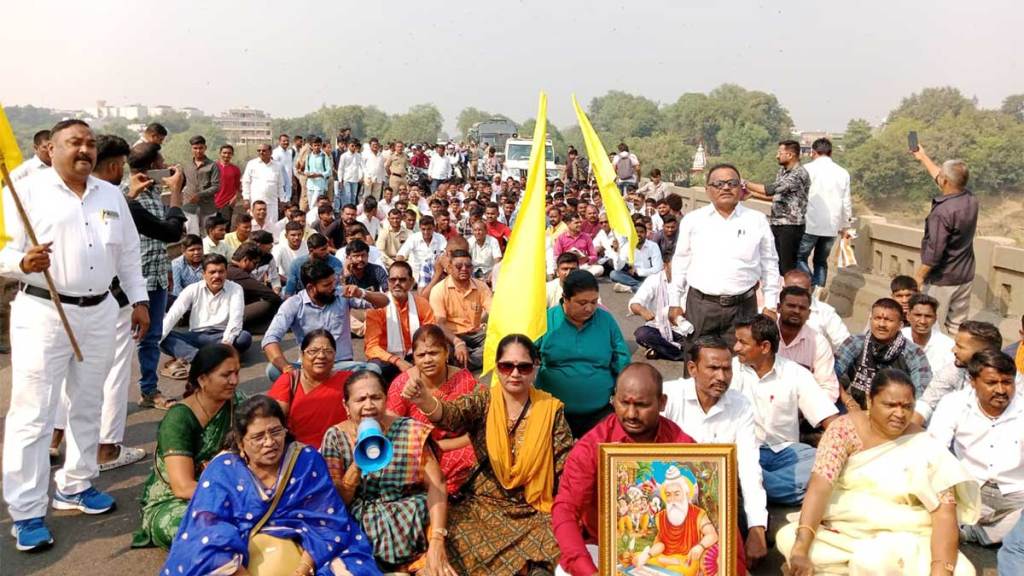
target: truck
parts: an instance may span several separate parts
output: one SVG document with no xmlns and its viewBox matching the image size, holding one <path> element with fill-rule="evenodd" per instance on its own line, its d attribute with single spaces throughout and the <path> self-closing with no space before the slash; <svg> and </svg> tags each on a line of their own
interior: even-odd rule
<svg viewBox="0 0 1024 576">
<path fill-rule="evenodd" d="M 516 135 L 518 128 L 515 122 L 502 117 L 496 117 L 474 124 L 469 131 L 469 137 L 480 147 L 481 151 L 485 151 L 489 146 L 494 146 L 498 154 L 503 150 L 507 139 Z"/>
<path fill-rule="evenodd" d="M 517 180 L 527 172 L 533 143 L 533 139 L 515 138 L 510 138 L 505 142 L 504 157 L 504 162 L 501 175 L 502 180 L 512 177 Z M 547 139 L 545 145 L 545 176 L 547 181 L 552 181 L 559 177 L 560 170 L 556 163 L 556 159 L 551 139 Z"/>
</svg>

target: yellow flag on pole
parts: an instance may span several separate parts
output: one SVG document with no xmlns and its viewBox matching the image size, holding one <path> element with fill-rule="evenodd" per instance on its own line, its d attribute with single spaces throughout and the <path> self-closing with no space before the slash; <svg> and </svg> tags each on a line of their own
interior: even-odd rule
<svg viewBox="0 0 1024 576">
<path fill-rule="evenodd" d="M 483 375 L 494 369 L 496 351 L 499 341 L 508 334 L 519 333 L 535 340 L 546 332 L 546 257 L 545 250 L 546 118 L 546 95 L 541 91 L 529 163 L 527 184 L 523 200 L 502 261 L 488 319 L 483 362 Z"/>
<path fill-rule="evenodd" d="M 604 147 L 592 126 L 587 116 L 580 106 L 574 94 L 572 99 L 594 175 L 598 185 L 610 226 L 616 233 L 627 238 L 627 246 L 628 262 L 633 265 L 634 259 L 634 251 L 638 240 L 635 228 L 623 196 L 615 182 L 615 172 Z"/>
<path fill-rule="evenodd" d="M 0 107 L 0 163 L 4 164 L 9 172 L 22 163 L 22 156 L 12 129 L 1 104 Z M 5 229 L 5 225 L 2 200 L 0 200 L 0 249 L 6 244 L 8 237 Z M 4 188 L 3 183 L 0 181 L 0 191 Z"/>
</svg>

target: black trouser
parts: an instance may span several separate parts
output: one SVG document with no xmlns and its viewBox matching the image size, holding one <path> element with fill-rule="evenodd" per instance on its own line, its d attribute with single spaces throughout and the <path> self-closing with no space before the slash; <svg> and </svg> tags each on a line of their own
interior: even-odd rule
<svg viewBox="0 0 1024 576">
<path fill-rule="evenodd" d="M 573 436 L 577 440 L 580 438 L 614 411 L 609 403 L 598 411 L 593 413 L 585 414 L 573 414 L 565 413 L 565 418 L 569 426 Z"/>
<path fill-rule="evenodd" d="M 663 337 L 658 329 L 645 325 L 637 328 L 634 333 L 634 337 L 638 345 L 653 350 L 658 358 L 679 361 L 684 360 L 684 353 L 682 349 L 674 345 Z M 682 342 L 684 338 L 675 332 L 671 333 L 674 342 Z"/>
<path fill-rule="evenodd" d="M 752 288 L 742 295 L 725 300 L 725 306 L 721 297 L 706 295 L 692 287 L 687 291 L 686 304 L 686 318 L 695 326 L 691 339 L 695 340 L 701 336 L 710 334 L 724 337 L 731 346 L 734 342 L 733 323 L 736 318 L 756 315 L 757 311 L 756 289 Z"/>
<path fill-rule="evenodd" d="M 779 272 L 782 276 L 789 271 L 797 267 L 799 247 L 805 231 L 805 225 L 771 225 L 771 228 L 775 242 L 775 246 L 779 257 Z"/>
</svg>

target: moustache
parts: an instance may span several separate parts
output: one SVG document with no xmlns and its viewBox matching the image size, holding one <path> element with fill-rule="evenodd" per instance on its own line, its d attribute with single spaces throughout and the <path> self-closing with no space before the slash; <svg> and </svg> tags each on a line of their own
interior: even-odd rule
<svg viewBox="0 0 1024 576">
<path fill-rule="evenodd" d="M 93 163 L 93 159 L 90 157 L 86 155 L 76 155 L 75 160 L 76 161 L 83 161 L 87 162 L 91 164 Z"/>
</svg>

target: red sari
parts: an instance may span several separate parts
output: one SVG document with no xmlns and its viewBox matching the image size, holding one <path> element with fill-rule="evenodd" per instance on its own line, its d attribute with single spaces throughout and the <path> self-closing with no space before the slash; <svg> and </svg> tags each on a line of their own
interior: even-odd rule
<svg viewBox="0 0 1024 576">
<path fill-rule="evenodd" d="M 447 451 L 442 454 L 440 461 L 441 470 L 445 474 L 449 496 L 456 494 L 472 472 L 477 463 L 471 443 L 466 446 L 453 451 Z M 387 408 L 392 413 L 432 425 L 428 418 L 412 403 L 402 397 L 401 393 L 409 379 L 408 372 L 403 372 L 391 384 L 388 391 Z M 467 369 L 458 369 L 434 394 L 441 400 L 452 401 L 475 390 L 481 386 Z M 453 433 L 434 427 L 431 436 L 435 441 L 458 437 Z"/>
</svg>

